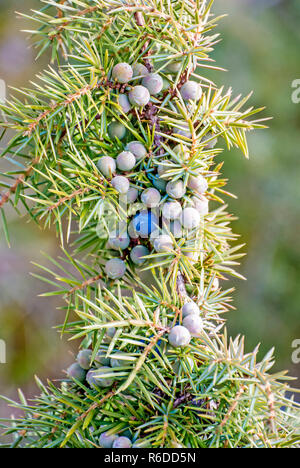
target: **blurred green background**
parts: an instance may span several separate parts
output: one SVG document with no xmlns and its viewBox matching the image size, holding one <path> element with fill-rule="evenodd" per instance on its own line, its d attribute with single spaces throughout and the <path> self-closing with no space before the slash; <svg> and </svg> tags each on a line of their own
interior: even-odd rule
<svg viewBox="0 0 300 468">
<path fill-rule="evenodd" d="M 291 364 L 292 341 L 300 337 L 299 305 L 300 301 L 300 245 L 299 241 L 300 223 L 300 105 L 292 103 L 292 82 L 300 77 L 300 5 L 298 0 L 215 0 L 214 12 L 230 14 L 220 22 L 219 31 L 223 38 L 213 55 L 219 66 L 228 69 L 228 73 L 209 73 L 217 83 L 233 87 L 235 94 L 255 91 L 251 103 L 256 106 L 267 105 L 266 115 L 273 116 L 269 130 L 257 132 L 249 137 L 251 158 L 248 162 L 236 151 L 224 153 L 225 164 L 224 171 L 229 180 L 228 189 L 239 196 L 238 200 L 229 200 L 230 210 L 240 217 L 233 227 L 247 244 L 248 255 L 243 261 L 240 272 L 249 279 L 245 282 L 236 281 L 235 305 L 238 309 L 230 314 L 228 325 L 231 334 L 245 334 L 248 351 L 261 341 L 261 351 L 265 352 L 275 345 L 277 358 L 276 368 L 288 368 L 296 375 L 300 375 L 300 366 Z M 60 312 L 55 309 L 58 304 L 54 299 L 39 298 L 38 294 L 45 291 L 45 286 L 29 275 L 35 268 L 30 262 L 45 263 L 41 251 L 57 256 L 57 243 L 54 233 L 44 232 L 24 218 L 17 218 L 12 211 L 9 215 L 12 247 L 8 250 L 3 233 L 0 229 L 0 338 L 7 343 L 7 365 L 0 364 L 0 393 L 15 398 L 18 386 L 28 395 L 34 394 L 33 376 L 61 378 L 61 371 L 72 360 L 70 343 L 61 340 L 53 326 L 61 321 Z M 47 57 L 35 63 L 35 52 L 28 47 L 25 34 L 19 30 L 33 27 L 24 20 L 16 19 L 15 10 L 27 11 L 40 5 L 39 0 L 0 0 L 0 77 L 10 86 L 27 85 L 37 72 L 47 64 Z M 13 411 L 0 401 L 0 418 L 8 415 Z M 4 169 L 3 161 L 0 170 Z"/>
</svg>

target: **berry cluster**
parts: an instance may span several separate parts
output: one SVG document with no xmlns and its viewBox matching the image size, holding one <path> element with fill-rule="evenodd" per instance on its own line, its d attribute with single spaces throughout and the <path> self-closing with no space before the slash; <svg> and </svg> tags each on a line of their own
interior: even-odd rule
<svg viewBox="0 0 300 468">
<path fill-rule="evenodd" d="M 188 163 L 191 156 L 189 148 L 182 143 L 171 141 L 170 152 L 149 148 L 141 135 L 141 141 L 126 141 L 121 152 L 114 156 L 101 156 L 97 164 L 100 171 L 108 180 L 119 196 L 124 197 L 126 202 L 131 208 L 134 203 L 139 208 L 128 221 L 126 227 L 119 228 L 110 233 L 107 248 L 120 252 L 120 258 L 109 259 L 105 266 L 105 273 L 109 279 L 116 280 L 124 277 L 129 262 L 138 267 L 144 264 L 150 254 L 172 255 L 176 245 L 176 239 L 190 236 L 200 225 L 202 217 L 208 214 L 208 199 L 205 195 L 208 189 L 208 180 L 200 171 L 187 174 L 187 177 L 177 177 L 172 170 L 172 163 L 180 161 L 183 168 Z M 140 63 L 136 63 L 132 66 L 127 63 L 119 63 L 113 67 L 111 75 L 113 80 L 122 85 L 120 94 L 115 98 L 123 114 L 132 113 L 133 119 L 151 105 L 158 106 L 170 84 L 166 77 L 150 71 Z M 188 80 L 177 91 L 178 97 L 188 105 L 199 102 L 202 95 L 201 86 L 196 81 Z M 108 133 L 111 139 L 120 142 L 127 136 L 127 128 L 118 120 L 112 120 L 108 126 Z M 168 74 L 178 73 L 180 65 L 178 61 L 168 64 L 164 72 Z M 173 128 L 173 134 L 182 135 L 188 138 L 192 137 L 186 122 L 183 130 Z M 146 177 L 146 182 L 141 182 L 136 175 L 143 171 Z M 210 135 L 205 135 L 204 139 L 209 139 L 208 145 L 212 144 Z M 190 255 L 192 261 L 197 261 L 197 254 Z"/>
</svg>

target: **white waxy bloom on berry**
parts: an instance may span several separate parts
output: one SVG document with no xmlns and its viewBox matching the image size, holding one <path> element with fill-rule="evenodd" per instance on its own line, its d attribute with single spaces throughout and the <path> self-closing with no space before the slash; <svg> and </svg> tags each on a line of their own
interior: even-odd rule
<svg viewBox="0 0 300 468">
<path fill-rule="evenodd" d="M 163 85 L 163 81 L 162 77 L 158 74 L 154 73 L 149 73 L 148 75 L 144 77 L 142 81 L 142 85 L 146 87 L 151 95 L 155 95 L 160 93 L 162 91 Z"/>
<path fill-rule="evenodd" d="M 108 261 L 105 266 L 105 272 L 108 277 L 113 280 L 120 279 L 125 275 L 126 271 L 126 265 L 124 261 L 120 259 L 116 258 L 113 258 Z"/>
<path fill-rule="evenodd" d="M 192 336 L 199 336 L 203 330 L 203 322 L 200 316 L 195 314 L 191 314 L 189 315 L 183 319 L 183 326 L 187 328 Z"/>
<path fill-rule="evenodd" d="M 117 166 L 120 171 L 122 171 L 127 172 L 132 170 L 136 164 L 136 159 L 134 155 L 131 152 L 127 151 L 122 151 L 117 157 Z"/>
<path fill-rule="evenodd" d="M 122 176 L 116 176 L 112 179 L 111 183 L 114 189 L 121 194 L 126 194 L 128 191 L 130 187 L 130 185 L 129 181 L 126 177 Z"/>
<path fill-rule="evenodd" d="M 116 81 L 123 84 L 129 82 L 133 76 L 133 72 L 132 68 L 129 64 L 122 62 L 124 63 L 119 63 L 114 66 L 112 72 L 112 78 Z"/>
<path fill-rule="evenodd" d="M 194 100 L 192 101 L 197 101 L 201 98 L 202 92 L 202 90 L 200 84 L 194 81 L 188 81 L 181 87 L 180 92 L 182 97 L 185 101 Z"/>
<path fill-rule="evenodd" d="M 206 179 L 201 175 L 196 176 L 198 177 L 191 176 L 189 177 L 187 186 L 192 190 L 196 191 L 198 194 L 202 194 L 206 192 L 208 188 L 208 184 Z"/>
<path fill-rule="evenodd" d="M 106 177 L 111 177 L 115 174 L 116 170 L 116 161 L 112 158 L 108 156 L 102 156 L 97 163 L 97 165 L 101 173 Z"/>
<path fill-rule="evenodd" d="M 172 198 L 177 199 L 182 199 L 186 192 L 186 189 L 182 180 L 178 180 L 176 181 L 171 181 L 167 183 L 166 190 L 167 194 Z"/>
<path fill-rule="evenodd" d="M 169 337 L 169 343 L 174 347 L 184 347 L 188 345 L 190 343 L 191 339 L 191 335 L 188 329 L 183 326 L 178 325 L 174 327 L 170 330 Z"/>
<path fill-rule="evenodd" d="M 111 139 L 117 138 L 120 140 L 121 140 L 125 137 L 126 133 L 126 127 L 122 124 L 120 122 L 114 121 L 110 123 L 108 127 L 108 133 Z"/>
<path fill-rule="evenodd" d="M 196 209 L 191 207 L 186 207 L 182 212 L 181 218 L 181 222 L 184 228 L 189 229 L 193 229 L 199 226 L 201 221 L 201 218 L 199 213 Z"/>
<path fill-rule="evenodd" d="M 198 306 L 194 301 L 185 303 L 182 309 L 182 314 L 183 318 L 188 317 L 186 316 L 190 315 L 194 314 L 199 316 L 200 314 L 200 310 Z"/>
<path fill-rule="evenodd" d="M 170 201 L 163 204 L 162 209 L 162 214 L 164 218 L 168 220 L 172 220 L 179 219 L 182 213 L 182 209 L 181 204 L 177 201 Z"/>
<path fill-rule="evenodd" d="M 158 190 L 154 188 L 150 188 L 143 191 L 141 197 L 142 202 L 149 208 L 153 208 L 158 206 L 161 200 L 161 196 Z"/>
<path fill-rule="evenodd" d="M 165 234 L 162 234 L 154 240 L 154 248 L 157 253 L 161 253 L 170 252 L 174 247 L 173 242 L 170 236 Z"/>
<path fill-rule="evenodd" d="M 150 94 L 147 88 L 141 85 L 136 85 L 138 86 L 133 87 L 129 93 L 129 100 L 132 105 L 136 107 L 143 107 L 149 103 L 150 99 Z"/>
</svg>

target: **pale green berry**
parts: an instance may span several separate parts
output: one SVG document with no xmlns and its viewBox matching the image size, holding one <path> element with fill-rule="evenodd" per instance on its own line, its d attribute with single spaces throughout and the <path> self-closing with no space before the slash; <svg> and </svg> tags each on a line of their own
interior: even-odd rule
<svg viewBox="0 0 300 468">
<path fill-rule="evenodd" d="M 181 204 L 177 201 L 173 200 L 175 201 L 169 201 L 163 204 L 162 209 L 162 214 L 165 219 L 169 220 L 173 220 L 181 218 L 182 210 Z"/>
<path fill-rule="evenodd" d="M 122 124 L 120 122 L 114 121 L 110 123 L 108 127 L 108 133 L 111 138 L 112 139 L 117 138 L 120 140 L 121 140 L 125 137 L 126 133 L 126 127 Z"/>
<path fill-rule="evenodd" d="M 117 166 L 120 171 L 125 171 L 123 172 L 131 171 L 134 167 L 136 163 L 136 159 L 134 155 L 131 152 L 127 151 L 122 151 L 117 157 Z"/>
<path fill-rule="evenodd" d="M 126 265 L 124 261 L 120 259 L 116 258 L 113 258 L 108 261 L 105 266 L 105 272 L 108 277 L 113 280 L 120 279 L 125 275 L 126 271 Z"/>
<path fill-rule="evenodd" d="M 139 63 L 135 63 L 132 68 L 133 68 L 133 78 L 141 78 L 149 74 L 149 72 L 147 68 L 143 64 Z"/>
<path fill-rule="evenodd" d="M 163 81 L 162 77 L 158 74 L 154 73 L 149 73 L 148 75 L 144 77 L 142 81 L 142 85 L 147 88 L 150 94 L 150 95 L 154 95 L 158 94 L 162 91 L 163 85 Z"/>
<path fill-rule="evenodd" d="M 105 432 L 101 434 L 99 440 L 99 445 L 103 448 L 112 448 L 114 442 L 118 437 L 118 435 L 114 434 L 109 434 L 106 432 Z"/>
<path fill-rule="evenodd" d="M 91 388 L 95 388 L 95 389 L 111 387 L 113 385 L 114 381 L 112 377 L 107 377 L 106 374 L 111 374 L 113 370 L 109 367 L 105 366 L 102 367 L 97 368 L 99 369 L 94 369 L 90 370 L 87 374 L 86 379 Z"/>
<path fill-rule="evenodd" d="M 79 365 L 82 369 L 88 370 L 91 366 L 92 351 L 89 349 L 84 349 L 79 352 L 76 359 Z"/>
<path fill-rule="evenodd" d="M 103 156 L 97 163 L 97 165 L 102 174 L 106 177 L 110 177 L 110 178 L 115 174 L 116 170 L 116 163 L 114 159 L 108 156 Z"/>
<path fill-rule="evenodd" d="M 167 78 L 163 77 L 163 84 L 162 91 L 165 91 L 169 89 L 171 85 L 170 81 Z"/>
<path fill-rule="evenodd" d="M 203 330 L 203 322 L 200 316 L 195 314 L 191 314 L 189 315 L 183 319 L 183 326 L 188 329 L 191 335 L 194 336 L 199 336 L 200 334 Z"/>
<path fill-rule="evenodd" d="M 109 245 L 111 249 L 117 250 L 119 249 L 124 250 L 128 248 L 130 241 L 130 239 L 127 232 L 122 232 L 114 231 L 110 234 L 109 241 Z"/>
<path fill-rule="evenodd" d="M 162 234 L 154 240 L 154 248 L 157 253 L 161 253 L 170 252 L 174 247 L 173 242 L 170 236 L 165 234 Z"/>
<path fill-rule="evenodd" d="M 118 104 L 121 108 L 123 112 L 123 113 L 127 114 L 130 111 L 131 107 L 128 97 L 124 94 L 119 94 L 116 100 Z"/>
<path fill-rule="evenodd" d="M 191 100 L 196 101 L 200 99 L 202 94 L 202 90 L 200 84 L 194 81 L 187 81 L 181 88 L 180 90 L 182 98 L 187 101 Z"/>
<path fill-rule="evenodd" d="M 86 370 L 85 370 L 76 362 L 77 363 L 73 363 L 67 370 L 67 376 L 71 379 L 75 379 L 79 381 L 80 382 L 84 382 L 86 377 Z"/>
<path fill-rule="evenodd" d="M 147 153 L 147 151 L 145 147 L 141 142 L 137 141 L 130 141 L 126 146 L 126 151 L 130 151 L 135 157 L 137 161 L 138 161 L 145 157 Z"/>
<path fill-rule="evenodd" d="M 200 314 L 200 310 L 198 306 L 195 302 L 189 302 L 185 303 L 182 309 L 182 314 L 183 318 L 188 317 L 186 316 L 190 315 L 194 314 L 199 316 Z"/>
<path fill-rule="evenodd" d="M 116 176 L 112 179 L 111 183 L 114 189 L 121 194 L 123 194 L 123 195 L 127 193 L 130 187 L 130 185 L 129 181 L 126 177 L 122 176 Z"/>
<path fill-rule="evenodd" d="M 113 448 L 130 448 L 132 447 L 132 443 L 129 438 L 122 436 L 116 439 L 113 444 Z"/>
<path fill-rule="evenodd" d="M 129 98 L 130 102 L 133 106 L 140 107 L 146 106 L 149 103 L 150 99 L 150 94 L 148 90 L 148 89 L 143 86 L 139 85 L 138 85 L 131 89 L 129 93 Z"/>
<path fill-rule="evenodd" d="M 191 207 L 186 207 L 182 212 L 181 218 L 181 222 L 184 228 L 189 229 L 193 229 L 199 226 L 201 221 L 201 218 L 199 213 L 196 209 Z"/>
<path fill-rule="evenodd" d="M 134 188 L 135 187 L 130 187 L 126 195 L 126 200 L 128 204 L 130 204 L 134 203 L 137 199 L 139 194 L 138 189 Z"/>
<path fill-rule="evenodd" d="M 187 183 L 188 188 L 195 191 L 199 194 L 203 194 L 207 191 L 208 187 L 208 184 L 206 179 L 200 174 L 201 175 L 195 176 L 190 176 L 188 180 L 188 185 Z"/>
<path fill-rule="evenodd" d="M 174 327 L 170 330 L 169 337 L 169 343 L 174 347 L 183 347 L 187 346 L 190 342 L 191 340 L 191 336 L 189 330 L 182 326 L 178 325 Z"/>
<path fill-rule="evenodd" d="M 186 191 L 186 189 L 182 180 L 179 180 L 175 181 L 171 181 L 167 183 L 166 190 L 167 194 L 172 198 L 176 199 L 180 199 L 185 195 Z"/>
<path fill-rule="evenodd" d="M 209 203 L 207 199 L 203 196 L 199 195 L 200 196 L 193 196 L 191 199 L 193 203 L 194 208 L 202 215 L 207 215 L 209 211 Z"/>
<path fill-rule="evenodd" d="M 153 208 L 158 206 L 161 200 L 161 196 L 158 190 L 154 188 L 150 188 L 143 191 L 141 197 L 142 203 L 143 203 L 149 208 Z"/>
<path fill-rule="evenodd" d="M 110 364 L 112 368 L 115 368 L 127 366 L 130 361 L 128 361 L 128 354 L 124 352 L 117 352 L 110 360 Z"/>
<path fill-rule="evenodd" d="M 169 63 L 168 63 L 164 70 L 167 73 L 172 74 L 176 74 L 180 71 L 182 67 L 182 63 L 179 61 L 173 61 Z"/>
<path fill-rule="evenodd" d="M 119 63 L 113 67 L 112 74 L 112 78 L 120 83 L 126 83 L 132 79 L 133 73 L 132 67 L 129 64 L 125 63 Z"/>
<path fill-rule="evenodd" d="M 131 250 L 130 257 L 132 261 L 134 264 L 139 266 L 145 263 L 146 259 L 144 257 L 148 256 L 150 253 L 147 247 L 141 245 L 137 245 L 139 246 L 136 246 Z"/>
</svg>

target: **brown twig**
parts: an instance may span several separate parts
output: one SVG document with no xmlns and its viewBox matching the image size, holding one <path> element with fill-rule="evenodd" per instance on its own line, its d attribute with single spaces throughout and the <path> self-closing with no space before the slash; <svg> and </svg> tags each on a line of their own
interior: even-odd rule
<svg viewBox="0 0 300 468">
<path fill-rule="evenodd" d="M 71 194 L 62 198 L 59 200 L 54 204 L 48 208 L 48 211 L 52 211 L 56 209 L 67 201 L 69 201 L 77 196 L 88 192 L 91 190 L 89 187 L 85 187 L 77 190 Z"/>
<path fill-rule="evenodd" d="M 100 274 L 96 276 L 89 279 L 85 281 L 80 285 L 76 286 L 69 291 L 68 294 L 69 295 L 73 293 L 78 290 L 81 290 L 90 285 L 102 279 L 104 275 Z"/>
<path fill-rule="evenodd" d="M 34 159 L 32 163 L 24 172 L 24 173 L 17 178 L 14 183 L 9 189 L 0 199 L 0 208 L 2 208 L 9 200 L 11 196 L 11 195 L 15 193 L 19 185 L 23 184 L 25 180 L 30 174 L 33 170 L 35 165 L 39 163 L 40 160 L 37 158 L 35 159 Z"/>
</svg>

